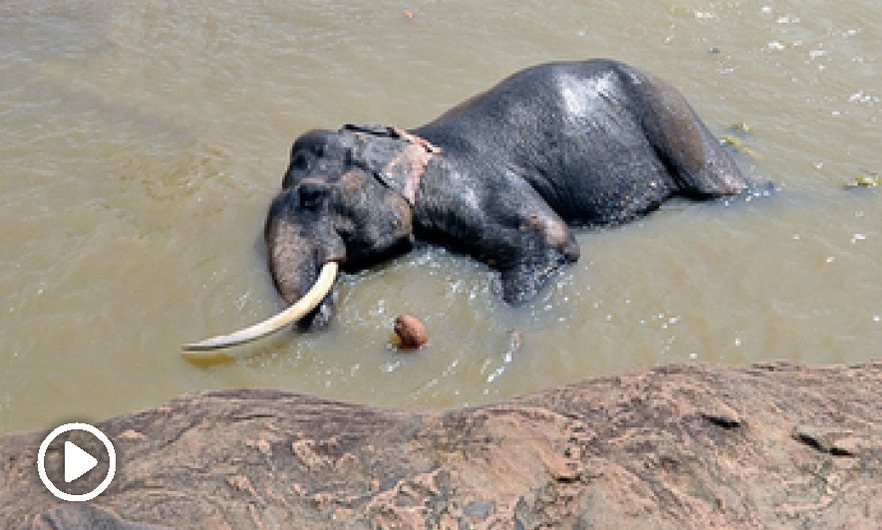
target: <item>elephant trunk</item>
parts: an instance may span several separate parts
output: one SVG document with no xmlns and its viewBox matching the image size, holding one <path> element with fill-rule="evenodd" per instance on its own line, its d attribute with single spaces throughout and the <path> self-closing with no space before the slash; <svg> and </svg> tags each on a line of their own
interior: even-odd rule
<svg viewBox="0 0 882 530">
<path fill-rule="evenodd" d="M 331 227 L 323 223 L 317 226 L 311 226 L 292 222 L 290 217 L 285 215 L 273 216 L 268 217 L 265 234 L 268 250 L 268 265 L 275 285 L 281 297 L 291 305 L 302 297 L 315 283 L 320 271 L 329 263 L 344 262 L 346 255 L 346 249 L 342 240 Z M 300 329 L 315 329 L 323 327 L 333 316 L 335 294 L 332 290 L 321 301 L 316 310 L 299 321 Z"/>
<path fill-rule="evenodd" d="M 317 218 L 313 223 L 294 222 L 294 216 L 290 215 L 290 197 L 284 192 L 275 200 L 268 217 L 265 229 L 269 266 L 274 282 L 281 296 L 291 306 L 280 313 L 262 322 L 231 334 L 218 336 L 182 346 L 190 356 L 198 356 L 200 352 L 220 349 L 249 342 L 277 331 L 296 321 L 301 329 L 315 329 L 324 326 L 333 316 L 335 295 L 334 288 L 340 262 L 345 261 L 346 251 L 343 241 L 326 219 Z"/>
</svg>

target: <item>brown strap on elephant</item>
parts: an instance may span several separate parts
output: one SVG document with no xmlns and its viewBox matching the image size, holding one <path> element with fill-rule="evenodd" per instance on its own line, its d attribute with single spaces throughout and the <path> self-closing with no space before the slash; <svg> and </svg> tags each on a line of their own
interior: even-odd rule
<svg viewBox="0 0 882 530">
<path fill-rule="evenodd" d="M 342 130 L 368 134 L 374 137 L 385 138 L 398 141 L 404 141 L 405 146 L 394 149 L 392 156 L 382 156 L 385 149 L 381 146 L 366 145 L 362 154 L 364 160 L 384 184 L 396 190 L 413 206 L 415 203 L 420 181 L 433 155 L 441 153 L 442 149 L 423 138 L 400 128 L 380 125 L 345 124 Z"/>
</svg>

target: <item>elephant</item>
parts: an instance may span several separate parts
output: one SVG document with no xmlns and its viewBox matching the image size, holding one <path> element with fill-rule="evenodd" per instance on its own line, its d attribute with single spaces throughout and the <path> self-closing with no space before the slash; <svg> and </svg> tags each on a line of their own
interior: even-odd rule
<svg viewBox="0 0 882 530">
<path fill-rule="evenodd" d="M 557 270 L 579 259 L 580 249 L 571 228 L 616 226 L 649 213 L 674 195 L 699 200 L 742 194 L 754 185 L 675 88 L 649 73 L 612 59 L 546 63 L 519 71 L 488 90 L 456 106 L 429 123 L 410 130 L 380 125 L 347 124 L 338 130 L 312 130 L 295 139 L 281 189 L 270 206 L 264 230 L 270 272 L 281 297 L 292 306 L 280 314 L 244 330 L 184 346 L 197 352 L 251 341 L 295 322 L 304 330 L 324 327 L 333 317 L 337 271 L 357 271 L 407 251 L 418 240 L 441 245 L 480 260 L 499 273 L 502 298 L 511 305 L 531 300 Z"/>
</svg>

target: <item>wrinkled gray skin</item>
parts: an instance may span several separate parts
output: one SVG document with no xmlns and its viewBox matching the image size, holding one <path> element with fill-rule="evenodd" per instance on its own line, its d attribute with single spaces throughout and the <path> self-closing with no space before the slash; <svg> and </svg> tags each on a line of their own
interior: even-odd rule
<svg viewBox="0 0 882 530">
<path fill-rule="evenodd" d="M 423 151 L 382 127 L 345 127 L 339 131 L 313 130 L 296 139 L 282 189 L 270 208 L 265 231 L 272 275 L 282 298 L 293 303 L 312 285 L 323 263 L 335 259 L 348 271 L 358 270 L 407 250 L 416 238 L 438 243 L 473 256 L 501 273 L 502 297 L 511 304 L 531 299 L 558 268 L 579 258 L 580 249 L 569 226 L 606 226 L 626 222 L 653 210 L 671 196 L 705 199 L 741 193 L 752 185 L 677 91 L 650 74 L 612 60 L 544 64 L 521 71 L 412 132 L 443 150 L 429 159 L 412 203 L 406 196 L 408 170 Z M 333 316 L 333 294 L 299 324 L 304 328 L 323 327 Z"/>
</svg>

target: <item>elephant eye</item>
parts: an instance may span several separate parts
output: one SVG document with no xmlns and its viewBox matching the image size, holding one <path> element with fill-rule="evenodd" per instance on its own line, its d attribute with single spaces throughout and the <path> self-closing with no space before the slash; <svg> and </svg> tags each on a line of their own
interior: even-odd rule
<svg viewBox="0 0 882 530">
<path fill-rule="evenodd" d="M 299 153 L 295 155 L 291 162 L 291 165 L 293 168 L 302 170 L 306 169 L 308 165 L 308 161 L 306 157 L 303 153 Z"/>
<path fill-rule="evenodd" d="M 314 182 L 302 181 L 299 187 L 298 192 L 299 203 L 303 208 L 311 210 L 316 209 L 320 204 L 327 192 L 328 188 L 326 184 L 319 182 Z"/>
</svg>

